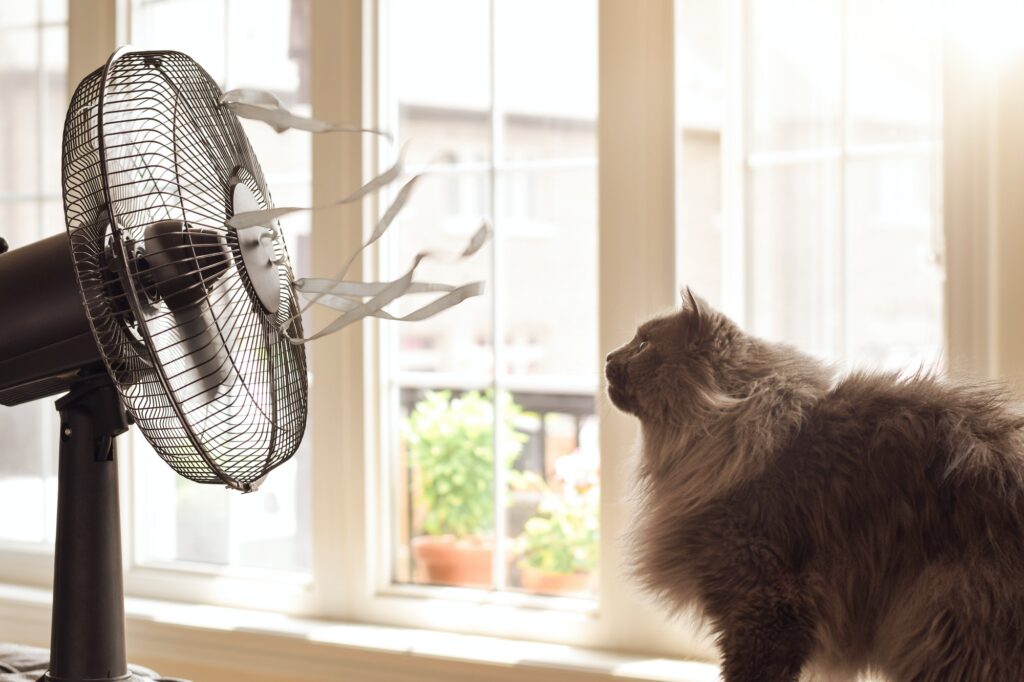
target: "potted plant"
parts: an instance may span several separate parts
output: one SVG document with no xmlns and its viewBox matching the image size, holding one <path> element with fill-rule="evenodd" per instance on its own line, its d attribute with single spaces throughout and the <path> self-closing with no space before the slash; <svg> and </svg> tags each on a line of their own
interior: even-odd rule
<svg viewBox="0 0 1024 682">
<path fill-rule="evenodd" d="M 527 521 L 523 532 L 518 539 L 520 580 L 523 587 L 533 592 L 562 594 L 592 591 L 597 567 L 598 545 L 599 491 L 596 472 L 585 472 L 579 464 L 586 462 L 579 453 L 562 458 L 565 467 L 560 465 L 561 493 L 547 487 L 538 506 L 538 513 Z M 574 469 L 570 475 L 565 471 L 569 469 Z"/>
<path fill-rule="evenodd" d="M 404 439 L 414 471 L 413 484 L 417 503 L 422 513 L 421 527 L 424 534 L 412 540 L 412 549 L 420 579 L 426 582 L 467 586 L 491 586 L 493 548 L 494 406 L 491 394 L 471 391 L 454 398 L 449 390 L 428 393 L 415 407 L 403 426 Z M 522 410 L 507 394 L 503 394 L 500 462 L 510 474 L 527 438 L 513 427 Z"/>
</svg>

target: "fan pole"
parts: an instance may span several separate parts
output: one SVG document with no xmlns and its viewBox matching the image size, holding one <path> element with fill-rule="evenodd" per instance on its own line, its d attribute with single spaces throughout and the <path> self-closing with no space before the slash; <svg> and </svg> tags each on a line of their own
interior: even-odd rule
<svg viewBox="0 0 1024 682">
<path fill-rule="evenodd" d="M 104 372 L 84 379 L 73 386 L 70 392 L 55 403 L 60 416 L 60 447 L 50 663 L 44 680 L 54 682 L 88 681 L 107 682 L 130 679 L 126 658 L 118 481 L 115 453 L 115 436 L 128 430 L 129 419 L 108 376 Z"/>
</svg>

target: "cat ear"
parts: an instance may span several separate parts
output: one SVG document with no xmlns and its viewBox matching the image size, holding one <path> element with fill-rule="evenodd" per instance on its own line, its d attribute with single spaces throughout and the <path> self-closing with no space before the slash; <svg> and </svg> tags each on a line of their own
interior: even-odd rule
<svg viewBox="0 0 1024 682">
<path fill-rule="evenodd" d="M 691 311 L 698 315 L 704 315 L 707 311 L 707 304 L 703 299 L 693 293 L 692 289 L 687 285 L 681 290 L 682 308 Z"/>
<path fill-rule="evenodd" d="M 708 305 L 704 300 L 695 294 L 688 285 L 681 290 L 682 306 L 683 310 L 689 311 L 695 328 L 700 330 L 708 315 Z"/>
</svg>

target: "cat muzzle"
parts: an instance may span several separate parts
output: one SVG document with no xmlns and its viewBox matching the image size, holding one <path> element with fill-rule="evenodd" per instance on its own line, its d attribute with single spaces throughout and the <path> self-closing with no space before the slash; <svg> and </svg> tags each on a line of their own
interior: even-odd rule
<svg viewBox="0 0 1024 682">
<path fill-rule="evenodd" d="M 635 412 L 635 407 L 633 399 L 626 387 L 628 383 L 626 369 L 624 365 L 618 362 L 612 361 L 607 361 L 605 369 L 605 375 L 608 382 L 607 390 L 611 402 L 620 410 L 631 413 Z"/>
</svg>

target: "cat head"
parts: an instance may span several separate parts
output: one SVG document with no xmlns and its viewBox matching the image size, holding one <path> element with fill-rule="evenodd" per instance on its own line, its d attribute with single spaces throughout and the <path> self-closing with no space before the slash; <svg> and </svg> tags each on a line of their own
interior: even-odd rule
<svg viewBox="0 0 1024 682">
<path fill-rule="evenodd" d="M 687 289 L 682 292 L 682 306 L 673 313 L 652 319 L 641 325 L 633 339 L 606 357 L 606 374 L 609 398 L 616 407 L 639 418 L 646 424 L 684 422 L 701 410 L 714 409 L 731 400 L 730 393 L 740 388 L 736 383 L 742 380 L 742 368 L 748 366 L 752 350 L 751 340 L 733 322 Z"/>
</svg>

